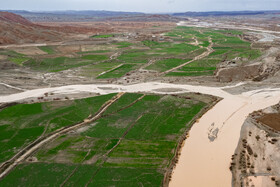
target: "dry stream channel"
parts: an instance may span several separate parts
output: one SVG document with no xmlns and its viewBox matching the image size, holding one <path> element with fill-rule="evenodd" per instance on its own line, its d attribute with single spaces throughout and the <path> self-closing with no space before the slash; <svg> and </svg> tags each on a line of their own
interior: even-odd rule
<svg viewBox="0 0 280 187">
<path fill-rule="evenodd" d="M 120 92 L 131 92 L 129 93 L 141 92 L 163 94 L 175 94 L 191 92 L 195 92 L 203 94 L 207 94 L 223 98 L 219 103 L 201 117 L 191 129 L 189 135 L 184 144 L 181 151 L 181 155 L 172 175 L 172 179 L 170 183 L 170 187 L 187 186 L 200 187 L 204 186 L 213 187 L 220 187 L 231 186 L 231 181 L 232 177 L 229 168 L 231 160 L 231 156 L 234 152 L 237 146 L 240 135 L 241 127 L 246 118 L 251 112 L 262 109 L 278 103 L 280 99 L 280 88 L 274 89 L 269 88 L 244 92 L 235 96 L 223 90 L 228 88 L 241 86 L 241 84 L 225 87 L 215 87 L 197 86 L 178 84 L 173 84 L 153 82 L 144 83 L 124 86 L 120 85 L 107 84 L 103 85 L 74 85 L 59 87 L 47 88 L 31 90 L 11 95 L 0 96 L 0 103 L 14 102 L 43 96 L 46 92 L 55 94 L 56 96 L 69 94 L 92 93 L 106 94 Z"/>
</svg>

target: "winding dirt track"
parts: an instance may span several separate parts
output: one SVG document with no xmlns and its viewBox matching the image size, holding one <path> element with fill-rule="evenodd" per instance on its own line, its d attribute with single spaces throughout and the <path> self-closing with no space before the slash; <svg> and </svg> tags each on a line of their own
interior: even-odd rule
<svg viewBox="0 0 280 187">
<path fill-rule="evenodd" d="M 53 133 L 49 136 L 41 138 L 35 141 L 37 143 L 33 143 L 26 148 L 21 151 L 16 155 L 8 161 L 4 163 L 0 166 L 0 171 L 1 171 L 0 175 L 0 179 L 4 177 L 6 175 L 21 162 L 25 160 L 27 158 L 33 153 L 48 142 L 54 139 L 63 134 L 64 134 L 88 124 L 91 123 L 101 117 L 102 114 L 106 111 L 108 107 L 118 100 L 124 93 L 122 92 L 120 93 L 119 93 L 114 97 L 110 100 L 106 102 L 92 118 L 87 118 L 84 122 L 74 125 L 60 129 Z"/>
<path fill-rule="evenodd" d="M 15 89 L 21 91 L 26 91 L 26 89 L 24 89 L 10 85 L 3 83 L 0 82 L 0 85 L 2 85 L 9 88 Z"/>
</svg>

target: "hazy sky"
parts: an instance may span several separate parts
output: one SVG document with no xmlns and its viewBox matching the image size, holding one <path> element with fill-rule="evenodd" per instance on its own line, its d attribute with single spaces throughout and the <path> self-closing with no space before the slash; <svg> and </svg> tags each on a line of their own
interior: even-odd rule
<svg viewBox="0 0 280 187">
<path fill-rule="evenodd" d="M 233 10 L 275 10 L 280 9 L 280 0 L 0 0 L 0 9 L 34 10 L 104 10 L 127 11 L 156 12 L 174 12 L 197 11 L 203 11 L 226 10 L 224 11 Z"/>
</svg>

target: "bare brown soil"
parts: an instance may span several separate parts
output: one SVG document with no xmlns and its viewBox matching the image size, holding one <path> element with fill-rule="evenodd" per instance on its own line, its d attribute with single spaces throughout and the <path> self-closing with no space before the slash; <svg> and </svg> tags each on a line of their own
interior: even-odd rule
<svg viewBox="0 0 280 187">
<path fill-rule="evenodd" d="M 12 13 L 6 12 L 0 12 L 0 45 L 9 44 L 35 43 L 46 42 L 62 41 L 70 37 L 78 37 L 77 35 L 85 34 L 88 35 L 112 33 L 134 32 L 141 31 L 141 29 L 151 29 L 147 31 L 152 34 L 159 34 L 157 29 L 152 27 L 164 26 L 167 27 L 172 26 L 173 28 L 176 24 L 173 22 L 164 21 L 154 22 L 149 22 L 139 21 L 135 22 L 122 20 L 124 21 L 109 20 L 105 22 L 43 22 L 33 23 L 22 17 L 18 15 Z M 168 29 L 164 31 L 159 32 L 162 33 L 168 31 Z M 8 30 L 10 32 L 5 32 Z"/>
<path fill-rule="evenodd" d="M 271 114 L 266 114 L 259 118 L 258 121 L 278 131 L 280 131 L 280 113 L 273 113 Z"/>
<path fill-rule="evenodd" d="M 143 29 L 161 26 L 173 26 L 173 28 L 176 24 L 172 22 L 168 22 L 164 21 L 160 22 L 145 22 L 137 21 L 139 22 L 123 21 L 108 21 L 104 22 L 36 22 L 36 24 L 43 26 L 51 27 L 55 28 L 60 31 L 65 32 L 89 33 L 94 34 L 94 33 L 98 34 L 102 33 L 123 32 L 128 32 Z M 153 32 L 153 29 L 151 29 L 151 32 Z"/>
<path fill-rule="evenodd" d="M 259 71 L 261 65 L 251 65 L 249 66 L 243 66 L 220 69 L 216 76 L 219 81 L 222 82 L 223 82 L 242 81 L 250 79 L 252 79 L 258 76 L 260 72 Z"/>
<path fill-rule="evenodd" d="M 44 41 L 56 41 L 64 39 L 64 35 L 54 30 L 50 30 L 47 28 L 42 27 L 35 24 L 18 15 L 12 13 L 4 12 L 0 12 L 0 45 L 3 44 L 27 43 L 30 43 Z"/>
<path fill-rule="evenodd" d="M 47 53 L 41 50 L 37 47 L 27 47 L 23 48 L 11 48 L 11 50 L 16 51 L 18 53 L 20 53 L 26 55 L 43 55 L 47 54 Z"/>
<path fill-rule="evenodd" d="M 30 26 L 34 26 L 34 24 L 26 19 L 18 15 L 8 12 L 0 12 L 0 20 L 3 21 L 8 22 L 12 22 L 21 24 Z"/>
</svg>

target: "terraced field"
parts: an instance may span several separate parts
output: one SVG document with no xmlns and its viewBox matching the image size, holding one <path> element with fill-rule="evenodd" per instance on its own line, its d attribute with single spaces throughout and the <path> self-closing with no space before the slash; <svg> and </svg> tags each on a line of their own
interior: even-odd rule
<svg viewBox="0 0 280 187">
<path fill-rule="evenodd" d="M 0 181 L 0 186 L 28 186 L 32 185 L 39 186 L 49 185 L 54 186 L 109 186 L 113 185 L 122 186 L 159 186 L 163 184 L 164 175 L 171 166 L 179 143 L 185 133 L 191 126 L 196 116 L 200 114 L 211 104 L 215 101 L 214 97 L 193 94 L 181 95 L 160 95 L 132 94 L 126 93 L 107 108 L 100 118 L 82 127 L 61 135 L 54 140 L 49 142 L 31 154 L 27 161 L 19 165 L 10 173 Z M 1 143 L 1 162 L 6 161 L 37 138 L 46 136 L 58 129 L 76 124 L 95 114 L 105 102 L 117 94 L 110 94 L 85 99 L 66 101 L 56 101 L 44 103 L 22 104 L 11 106 L 0 111 Z"/>
</svg>

